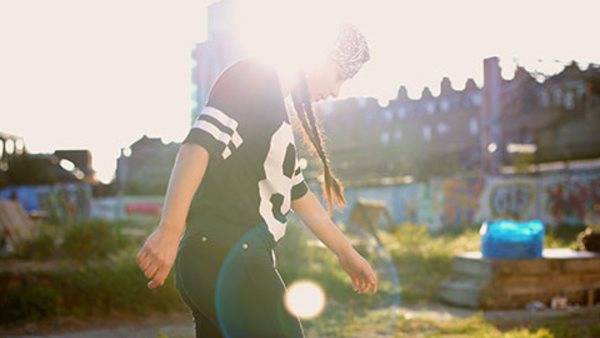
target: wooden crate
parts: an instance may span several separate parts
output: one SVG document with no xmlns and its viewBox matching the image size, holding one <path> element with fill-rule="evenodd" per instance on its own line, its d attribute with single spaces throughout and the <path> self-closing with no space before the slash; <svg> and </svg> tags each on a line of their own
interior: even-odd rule
<svg viewBox="0 0 600 338">
<path fill-rule="evenodd" d="M 0 200 L 0 230 L 6 241 L 7 249 L 12 252 L 22 244 L 32 239 L 36 226 L 19 202 L 7 200 Z"/>
<path fill-rule="evenodd" d="M 562 249 L 544 249 L 542 258 L 522 259 L 495 259 L 483 258 L 480 252 L 468 252 L 457 255 L 453 259 L 453 275 L 441 284 L 438 296 L 443 300 L 456 305 L 482 309 L 513 309 L 525 307 L 527 303 L 537 300 L 549 305 L 553 296 L 565 296 L 570 303 L 575 303 L 593 305 L 597 299 L 596 293 L 600 290 L 600 254 L 586 251 L 578 251 Z"/>
</svg>

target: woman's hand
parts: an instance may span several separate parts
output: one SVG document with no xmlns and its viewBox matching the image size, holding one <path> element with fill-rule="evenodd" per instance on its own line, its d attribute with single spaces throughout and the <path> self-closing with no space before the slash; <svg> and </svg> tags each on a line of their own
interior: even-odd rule
<svg viewBox="0 0 600 338">
<path fill-rule="evenodd" d="M 141 270 L 150 281 L 148 283 L 148 288 L 155 288 L 163 285 L 174 263 L 180 238 L 179 232 L 169 228 L 163 225 L 159 225 L 149 236 L 143 246 L 138 253 L 136 257 L 137 262 Z"/>
<path fill-rule="evenodd" d="M 375 273 L 368 262 L 353 248 L 346 253 L 338 256 L 338 259 L 342 267 L 352 280 L 353 289 L 357 292 L 362 293 L 368 292 L 370 289 L 373 294 L 376 293 L 378 281 Z"/>
</svg>

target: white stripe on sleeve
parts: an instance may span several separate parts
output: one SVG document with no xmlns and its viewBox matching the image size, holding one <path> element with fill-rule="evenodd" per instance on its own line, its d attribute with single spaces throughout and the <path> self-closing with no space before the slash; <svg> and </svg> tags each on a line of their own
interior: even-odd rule
<svg viewBox="0 0 600 338">
<path fill-rule="evenodd" d="M 200 114 L 205 114 L 212 117 L 216 119 L 225 126 L 233 130 L 233 134 L 231 138 L 236 148 L 240 148 L 239 147 L 243 141 L 237 130 L 238 122 L 221 111 L 213 107 L 207 106 L 203 110 Z"/>
<path fill-rule="evenodd" d="M 217 140 L 225 144 L 226 148 L 229 143 L 231 139 L 231 136 L 217 128 L 215 125 L 205 120 L 198 120 L 194 123 L 193 128 L 197 128 L 203 130 L 207 132 Z"/>
</svg>

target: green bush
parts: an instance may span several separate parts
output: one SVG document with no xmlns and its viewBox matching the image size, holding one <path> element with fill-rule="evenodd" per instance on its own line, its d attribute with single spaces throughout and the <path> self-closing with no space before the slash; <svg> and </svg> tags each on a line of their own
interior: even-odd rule
<svg viewBox="0 0 600 338">
<path fill-rule="evenodd" d="M 71 225 L 65 230 L 63 248 L 68 257 L 80 260 L 85 260 L 97 258 L 106 258 L 109 254 L 117 252 L 125 247 L 128 243 L 127 238 L 121 234 L 119 227 L 112 223 L 102 220 L 92 220 Z"/>
<path fill-rule="evenodd" d="M 53 235 L 43 230 L 35 235 L 31 241 L 25 243 L 17 250 L 16 255 L 17 258 L 36 260 L 46 260 L 58 257 L 60 249 L 55 243 L 56 241 Z"/>
<path fill-rule="evenodd" d="M 55 289 L 34 285 L 24 285 L 4 291 L 0 299 L 0 322 L 12 322 L 41 319 L 49 316 L 57 314 L 60 304 L 60 295 Z"/>
<path fill-rule="evenodd" d="M 142 314 L 156 312 L 181 311 L 185 309 L 175 286 L 173 275 L 171 273 L 163 286 L 156 289 L 147 289 L 147 280 L 137 265 L 134 253 L 130 250 L 108 259 L 87 261 L 83 264 L 74 263 L 58 265 L 53 270 L 38 270 L 25 273 L 13 273 L 6 271 L 0 273 L 0 322 L 9 323 L 41 318 L 59 314 L 73 315 L 81 317 L 119 313 L 129 313 Z"/>
</svg>

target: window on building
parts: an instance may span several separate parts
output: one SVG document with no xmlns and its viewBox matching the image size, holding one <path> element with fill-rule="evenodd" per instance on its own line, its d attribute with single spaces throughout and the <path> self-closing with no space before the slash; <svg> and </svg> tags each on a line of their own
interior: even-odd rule
<svg viewBox="0 0 600 338">
<path fill-rule="evenodd" d="M 393 114 L 391 110 L 389 109 L 385 109 L 383 113 L 384 118 L 386 121 L 390 121 L 393 120 Z"/>
<path fill-rule="evenodd" d="M 448 133 L 450 129 L 448 125 L 442 122 L 441 122 L 437 124 L 436 129 L 437 127 L 437 131 L 440 135 L 444 135 Z"/>
<path fill-rule="evenodd" d="M 424 125 L 422 130 L 423 134 L 423 137 L 425 141 L 430 141 L 431 139 L 431 127 L 428 125 Z"/>
<path fill-rule="evenodd" d="M 550 100 L 547 90 L 546 92 L 545 90 L 540 93 L 540 105 L 543 107 L 548 107 L 550 102 Z"/>
<path fill-rule="evenodd" d="M 428 102 L 425 104 L 425 108 L 428 114 L 434 114 L 436 109 L 435 104 L 434 102 Z"/>
<path fill-rule="evenodd" d="M 578 97 L 580 98 L 584 96 L 586 91 L 586 86 L 584 82 L 582 82 L 578 84 L 576 88 L 577 94 Z"/>
<path fill-rule="evenodd" d="M 481 93 L 475 93 L 471 95 L 471 101 L 472 105 L 476 107 L 481 106 L 483 100 L 482 95 Z"/>
<path fill-rule="evenodd" d="M 400 107 L 399 109 L 398 107 L 397 114 L 398 118 L 405 118 L 406 116 L 406 108 L 404 107 Z"/>
<path fill-rule="evenodd" d="M 402 132 L 399 130 L 395 130 L 394 133 L 394 138 L 396 142 L 400 141 L 402 138 Z"/>
<path fill-rule="evenodd" d="M 387 145 L 385 144 L 389 144 L 390 140 L 390 136 L 389 132 L 382 132 L 380 135 L 380 139 L 382 144 Z"/>
<path fill-rule="evenodd" d="M 574 100 L 574 96 L 573 92 L 569 91 L 564 96 L 563 101 L 563 105 L 565 108 L 570 110 L 574 108 L 575 107 Z"/>
<path fill-rule="evenodd" d="M 562 98 L 562 93 L 560 88 L 557 87 L 553 89 L 553 104 L 555 107 L 559 107 L 561 106 Z"/>
<path fill-rule="evenodd" d="M 479 131 L 479 128 L 477 119 L 475 117 L 471 117 L 469 120 L 469 131 L 471 135 L 477 135 Z"/>
<path fill-rule="evenodd" d="M 450 109 L 450 104 L 449 100 L 445 99 L 440 102 L 440 107 L 443 112 L 448 112 Z"/>
</svg>

